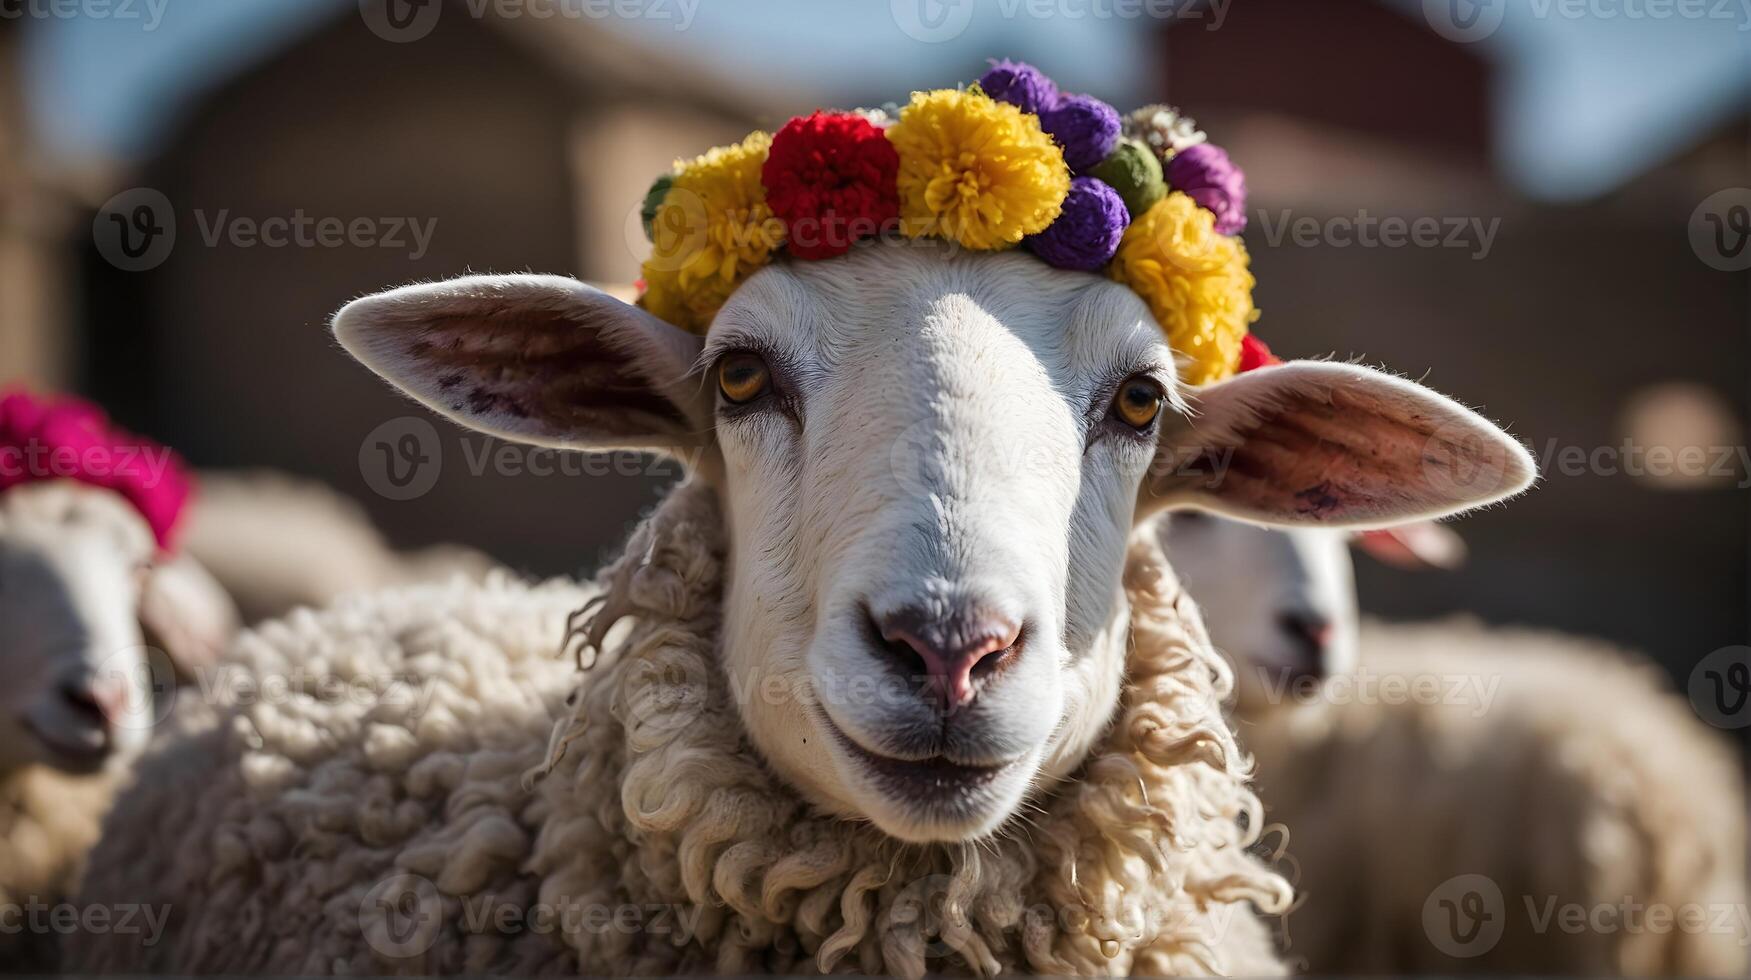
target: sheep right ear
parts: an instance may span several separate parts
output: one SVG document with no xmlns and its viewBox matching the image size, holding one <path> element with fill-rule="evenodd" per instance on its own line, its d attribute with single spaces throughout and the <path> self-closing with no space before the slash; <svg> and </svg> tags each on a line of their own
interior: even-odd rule
<svg viewBox="0 0 1751 980">
<path fill-rule="evenodd" d="M 334 315 L 333 332 L 341 346 L 372 370 L 427 407 L 470 428 L 515 441 L 569 449 L 637 449 L 667 452 L 695 462 L 710 433 L 711 403 L 690 371 L 704 342 L 601 290 L 567 277 L 540 275 L 479 275 L 399 288 L 354 300 Z"/>
<path fill-rule="evenodd" d="M 1158 439 L 1156 460 L 1139 500 L 1139 515 L 1171 506 L 1193 507 L 1256 524 L 1283 526 L 1379 527 L 1454 514 L 1517 494 L 1531 485 L 1536 471 L 1530 454 L 1498 427 L 1466 408 L 1421 385 L 1357 365 L 1319 362 L 1293 362 L 1248 372 L 1192 393 L 1189 416 L 1167 420 Z"/>
</svg>

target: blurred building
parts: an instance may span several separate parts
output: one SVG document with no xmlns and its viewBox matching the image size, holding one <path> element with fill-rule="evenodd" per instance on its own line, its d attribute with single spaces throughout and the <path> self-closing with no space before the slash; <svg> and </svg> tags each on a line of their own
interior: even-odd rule
<svg viewBox="0 0 1751 980">
<path fill-rule="evenodd" d="M 400 283 L 482 271 L 538 271 L 631 283 L 644 245 L 635 210 L 651 180 L 677 158 L 744 135 L 760 112 L 758 99 L 606 34 L 591 22 L 476 19 L 459 1 L 418 41 L 394 44 L 373 33 L 351 3 L 323 27 L 213 89 L 165 143 L 168 148 L 125 183 L 160 190 L 175 209 L 176 242 L 167 259 L 149 271 L 124 271 L 94 248 L 84 258 L 85 388 L 127 421 L 176 445 L 199 465 L 275 466 L 320 478 L 363 500 L 393 537 L 409 543 L 450 538 L 486 547 L 509 562 L 544 574 L 576 570 L 622 537 L 625 525 L 654 496 L 655 479 L 626 476 L 536 478 L 498 465 L 491 443 L 439 422 L 443 473 L 431 491 L 408 501 L 386 501 L 368 486 L 366 436 L 387 419 L 426 415 L 334 347 L 325 326 L 334 309 L 354 296 Z M 368 236 L 331 247 L 273 247 L 251 234 L 266 220 L 361 220 Z"/>
<path fill-rule="evenodd" d="M 0 18 L 0 386 L 27 379 L 40 384 L 64 383 L 69 357 L 64 345 L 67 326 L 67 235 L 77 209 L 33 155 L 23 101 L 20 52 L 22 31 L 15 19 Z"/>
<path fill-rule="evenodd" d="M 1220 33 L 1181 27 L 1160 34 L 1160 88 L 1169 100 L 1196 108 L 1197 119 L 1247 168 L 1252 195 L 1246 240 L 1259 282 L 1260 334 L 1285 356 L 1362 357 L 1462 397 L 1526 442 L 1546 467 L 1541 487 L 1512 505 L 1467 517 L 1456 526 L 1473 543 L 1473 562 L 1461 572 L 1410 574 L 1359 562 L 1364 607 L 1389 618 L 1418 618 L 1454 610 L 1606 637 L 1657 655 L 1683 685 L 1698 659 L 1751 637 L 1751 576 L 1746 569 L 1751 513 L 1744 463 L 1735 456 L 1721 475 L 1690 479 L 1628 474 L 1640 465 L 1618 451 L 1640 414 L 1676 397 L 1688 410 L 1664 410 L 1665 438 L 1706 447 L 1712 462 L 1744 445 L 1748 409 L 1747 276 L 1713 270 L 1691 249 L 1686 232 L 1691 214 L 1710 193 L 1743 183 L 1751 131 L 1742 118 L 1604 197 L 1569 205 L 1532 202 L 1508 185 L 1493 168 L 1494 108 L 1504 66 L 1431 31 L 1424 22 L 1367 0 L 1243 0 L 1234 4 Z M 1436 219 L 1440 243 L 1382 245 L 1378 221 Z M 1373 246 L 1357 239 L 1367 221 L 1377 222 Z"/>
</svg>

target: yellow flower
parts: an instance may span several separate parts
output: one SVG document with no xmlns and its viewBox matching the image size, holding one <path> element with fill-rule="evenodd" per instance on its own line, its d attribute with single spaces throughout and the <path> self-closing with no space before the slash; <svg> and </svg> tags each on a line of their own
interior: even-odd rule
<svg viewBox="0 0 1751 980">
<path fill-rule="evenodd" d="M 971 249 L 992 250 L 1012 246 L 1027 235 L 1043 231 L 1058 215 L 1071 180 L 1060 148 L 1041 129 L 1037 118 L 976 91 L 939 90 L 916 93 L 886 135 L 899 153 L 898 185 L 903 231 L 912 238 L 933 235 L 954 240 Z"/>
<path fill-rule="evenodd" d="M 653 251 L 641 270 L 647 287 L 641 304 L 658 317 L 693 332 L 703 332 L 731 292 L 753 272 L 767 263 L 785 238 L 782 224 L 767 207 L 761 172 L 771 140 L 765 132 L 754 132 L 740 143 L 711 150 L 693 160 L 678 162 L 675 176 L 652 220 Z"/>
<path fill-rule="evenodd" d="M 1214 232 L 1214 216 L 1182 192 L 1171 192 L 1127 228 L 1108 271 L 1112 278 L 1129 286 L 1147 302 L 1174 351 L 1181 357 L 1183 382 L 1197 386 L 1224 379 L 1234 372 L 1249 325 L 1259 317 L 1252 298 L 1254 279 L 1249 269 L 1249 257 L 1239 239 Z"/>
</svg>

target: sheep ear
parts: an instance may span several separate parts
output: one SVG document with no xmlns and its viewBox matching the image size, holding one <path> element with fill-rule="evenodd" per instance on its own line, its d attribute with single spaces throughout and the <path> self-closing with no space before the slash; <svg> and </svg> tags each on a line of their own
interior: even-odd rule
<svg viewBox="0 0 1751 980">
<path fill-rule="evenodd" d="M 1465 564 L 1468 549 L 1462 537 L 1452 529 L 1432 521 L 1419 521 L 1391 527 L 1360 532 L 1352 538 L 1353 545 L 1376 560 L 1394 567 L 1409 570 L 1454 570 Z"/>
<path fill-rule="evenodd" d="M 340 345 L 365 365 L 429 408 L 470 428 L 515 441 L 561 448 L 590 449 L 628 448 L 664 451 L 685 457 L 709 435 L 711 406 L 690 370 L 703 342 L 602 290 L 567 277 L 539 275 L 479 275 L 404 287 L 354 300 L 334 315 L 333 330 Z"/>
<path fill-rule="evenodd" d="M 139 619 L 148 644 L 166 651 L 180 677 L 188 680 L 218 659 L 240 628 L 239 614 L 230 596 L 200 564 L 185 553 L 174 557 L 162 557 L 149 568 L 141 591 Z"/>
<path fill-rule="evenodd" d="M 1190 399 L 1191 412 L 1163 428 L 1155 461 L 1140 498 L 1140 515 L 1168 507 L 1192 507 L 1251 522 L 1269 525 L 1371 527 L 1444 516 L 1497 501 L 1525 490 L 1534 479 L 1534 464 L 1525 449 L 1489 421 L 1423 386 L 1357 365 L 1299 362 L 1252 371 L 1197 391 Z"/>
</svg>

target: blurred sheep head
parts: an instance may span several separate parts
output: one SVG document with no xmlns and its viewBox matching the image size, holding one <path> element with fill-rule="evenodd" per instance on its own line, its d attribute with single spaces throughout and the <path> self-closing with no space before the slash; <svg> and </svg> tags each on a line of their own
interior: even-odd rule
<svg viewBox="0 0 1751 980">
<path fill-rule="evenodd" d="M 224 592 L 191 559 L 160 556 L 149 526 L 125 500 L 111 491 L 57 480 L 17 487 L 0 494 L 0 667 L 7 680 L 0 688 L 0 775 L 25 765 L 40 764 L 75 773 L 93 772 L 112 762 L 124 762 L 142 749 L 179 673 L 189 672 L 210 661 L 237 628 L 236 614 Z"/>
<path fill-rule="evenodd" d="M 1249 714 L 1283 702 L 1295 691 L 1352 672 L 1357 666 L 1358 601 L 1350 552 L 1352 546 L 1387 564 L 1406 569 L 1457 567 L 1465 557 L 1465 544 L 1453 530 L 1428 521 L 1363 532 L 1323 528 L 1269 528 L 1192 511 L 1172 514 L 1160 524 L 1160 539 L 1176 571 L 1201 609 L 1212 641 L 1235 666 L 1238 708 Z"/>
</svg>

